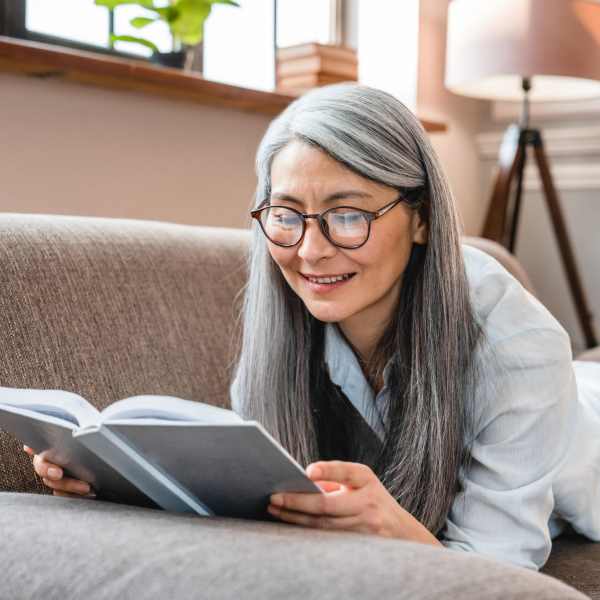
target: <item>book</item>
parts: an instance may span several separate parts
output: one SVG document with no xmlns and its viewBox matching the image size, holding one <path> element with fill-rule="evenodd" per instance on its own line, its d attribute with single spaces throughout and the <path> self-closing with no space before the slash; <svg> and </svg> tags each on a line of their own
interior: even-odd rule
<svg viewBox="0 0 600 600">
<path fill-rule="evenodd" d="M 223 516 L 264 520 L 275 520 L 266 510 L 270 495 L 277 492 L 323 493 L 288 452 L 257 421 L 245 420 L 231 410 L 171 396 L 139 395 L 119 400 L 100 411 L 80 395 L 67 391 L 0 387 L 0 427 L 39 453 L 45 452 L 46 460 L 62 466 L 64 475 L 89 482 L 100 500 L 208 516 Z"/>
</svg>

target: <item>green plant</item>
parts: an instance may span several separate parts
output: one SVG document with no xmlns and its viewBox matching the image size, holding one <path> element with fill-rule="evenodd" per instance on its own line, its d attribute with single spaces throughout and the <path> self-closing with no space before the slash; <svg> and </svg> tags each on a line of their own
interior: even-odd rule
<svg viewBox="0 0 600 600">
<path fill-rule="evenodd" d="M 95 0 L 95 4 L 112 10 L 122 5 L 137 5 L 155 14 L 148 16 L 131 18 L 130 24 L 137 29 L 141 29 L 157 21 L 164 21 L 168 26 L 174 42 L 179 43 L 182 48 L 189 49 L 200 43 L 203 37 L 203 30 L 204 22 L 209 17 L 213 4 L 225 4 L 239 7 L 238 3 L 232 0 L 171 0 L 166 4 L 157 0 Z M 111 35 L 111 41 L 123 41 L 137 43 L 151 49 L 155 54 L 159 52 L 157 46 L 151 41 L 142 37 L 126 35 Z"/>
</svg>

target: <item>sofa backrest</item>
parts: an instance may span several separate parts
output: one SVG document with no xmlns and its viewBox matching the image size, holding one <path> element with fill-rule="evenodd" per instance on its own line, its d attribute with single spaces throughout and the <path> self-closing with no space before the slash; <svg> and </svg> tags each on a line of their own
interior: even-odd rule
<svg viewBox="0 0 600 600">
<path fill-rule="evenodd" d="M 27 388 L 64 389 L 83 395 L 99 409 L 130 395 L 156 393 L 229 406 L 228 387 L 239 339 L 235 334 L 236 312 L 246 278 L 245 252 L 249 237 L 249 231 L 223 228 L 195 227 L 154 221 L 0 213 L 0 386 Z M 0 490 L 25 491 L 45 491 L 45 487 L 33 472 L 30 457 L 23 452 L 21 443 L 0 429 Z"/>
<path fill-rule="evenodd" d="M 123 397 L 147 393 L 165 394 L 229 407 L 229 384 L 240 342 L 236 323 L 246 279 L 246 252 L 249 242 L 249 230 L 191 226 L 153 221 L 83 217 L 0 213 L 0 386 L 24 388 L 65 389 L 82 395 L 100 409 Z M 31 469 L 31 459 L 23 452 L 21 443 L 0 429 L 0 491 L 48 491 Z M 486 241 L 468 237 L 469 242 L 486 250 Z M 496 248 L 500 260 L 508 255 Z"/>
</svg>

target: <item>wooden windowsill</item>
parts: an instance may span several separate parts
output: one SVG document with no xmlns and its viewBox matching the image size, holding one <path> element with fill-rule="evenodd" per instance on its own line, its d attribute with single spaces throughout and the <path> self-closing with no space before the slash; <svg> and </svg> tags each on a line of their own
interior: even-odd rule
<svg viewBox="0 0 600 600">
<path fill-rule="evenodd" d="M 181 99 L 202 104 L 276 116 L 294 100 L 296 96 L 250 89 L 208 80 L 197 74 L 150 64 L 143 60 L 127 59 L 8 37 L 0 35 L 0 71 L 19 73 L 44 78 L 55 78 L 112 89 L 126 89 L 154 95 Z M 420 120 L 428 132 L 439 132 L 447 130 L 445 124 L 426 120 Z"/>
</svg>

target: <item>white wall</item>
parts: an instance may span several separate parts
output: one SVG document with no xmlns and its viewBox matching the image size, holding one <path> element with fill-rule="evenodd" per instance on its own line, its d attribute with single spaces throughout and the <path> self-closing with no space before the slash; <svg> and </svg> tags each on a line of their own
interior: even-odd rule
<svg viewBox="0 0 600 600">
<path fill-rule="evenodd" d="M 444 87 L 446 31 L 448 0 L 421 0 L 420 11 L 418 113 L 421 117 L 445 122 L 449 129 L 444 133 L 431 135 L 431 140 L 449 180 L 464 226 L 467 235 L 480 235 L 486 202 L 482 166 L 480 162 L 477 136 L 490 111 L 490 102 L 461 97 L 448 92 Z"/>
<path fill-rule="evenodd" d="M 0 212 L 36 212 L 155 219 L 184 223 L 244 227 L 255 187 L 254 157 L 258 143 L 270 120 L 269 116 L 204 106 L 127 91 L 108 90 L 79 84 L 0 73 L 0 131 L 3 135 L 0 150 Z"/>
</svg>

